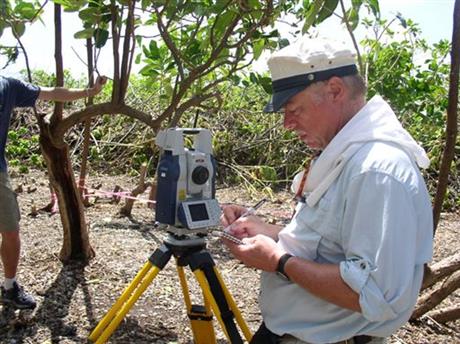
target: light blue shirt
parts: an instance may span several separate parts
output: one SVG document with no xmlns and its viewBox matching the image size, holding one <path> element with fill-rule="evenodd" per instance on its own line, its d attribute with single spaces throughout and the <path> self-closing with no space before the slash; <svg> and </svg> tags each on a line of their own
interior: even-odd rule
<svg viewBox="0 0 460 344">
<path fill-rule="evenodd" d="M 348 161 L 339 176 L 316 205 L 311 207 L 304 203 L 299 203 L 295 218 L 280 232 L 278 244 L 293 255 L 317 262 L 339 264 L 341 277 L 358 295 L 362 313 L 353 312 L 318 298 L 296 284 L 282 279 L 273 273 L 262 273 L 260 300 L 262 314 L 267 327 L 277 335 L 289 334 L 310 343 L 329 343 L 347 339 L 360 334 L 387 338 L 409 319 L 417 299 L 423 276 L 423 265 L 431 260 L 433 228 L 431 202 L 425 183 L 418 168 L 408 155 L 394 143 L 374 141 L 365 143 Z"/>
</svg>

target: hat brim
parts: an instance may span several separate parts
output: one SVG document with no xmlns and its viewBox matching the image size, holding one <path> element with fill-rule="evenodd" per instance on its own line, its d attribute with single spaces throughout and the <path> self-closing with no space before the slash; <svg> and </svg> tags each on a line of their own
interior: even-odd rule
<svg viewBox="0 0 460 344">
<path fill-rule="evenodd" d="M 273 94 L 269 102 L 265 106 L 263 111 L 266 113 L 280 112 L 279 111 L 285 104 L 288 100 L 308 87 L 309 86 L 298 86 L 289 89 L 273 93 Z"/>
<path fill-rule="evenodd" d="M 314 82 L 329 80 L 332 76 L 343 77 L 349 75 L 357 74 L 358 70 L 356 65 L 348 65 L 335 68 L 313 72 L 311 73 L 296 75 L 285 78 L 272 81 L 273 94 L 271 100 L 264 108 L 264 112 L 278 112 L 291 97 L 302 91 Z"/>
</svg>

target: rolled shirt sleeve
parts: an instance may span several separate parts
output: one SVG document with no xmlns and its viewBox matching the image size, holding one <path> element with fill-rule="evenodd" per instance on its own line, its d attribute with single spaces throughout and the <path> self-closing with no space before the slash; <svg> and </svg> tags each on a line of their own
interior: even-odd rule
<svg viewBox="0 0 460 344">
<path fill-rule="evenodd" d="M 417 229 L 417 216 L 413 203 L 413 196 L 408 194 L 413 191 L 392 176 L 379 172 L 370 171 L 356 176 L 349 185 L 348 195 L 345 210 L 342 234 L 342 238 L 346 259 L 340 263 L 340 272 L 343 279 L 358 295 L 363 316 L 370 321 L 385 321 L 393 319 L 412 308 L 417 298 L 423 276 L 423 264 L 417 265 L 417 249 L 415 240 Z"/>
</svg>

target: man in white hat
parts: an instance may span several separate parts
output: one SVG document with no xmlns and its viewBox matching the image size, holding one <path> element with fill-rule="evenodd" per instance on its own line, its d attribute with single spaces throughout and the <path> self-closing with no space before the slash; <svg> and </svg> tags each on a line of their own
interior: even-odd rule
<svg viewBox="0 0 460 344">
<path fill-rule="evenodd" d="M 225 206 L 222 218 L 223 225 L 232 224 L 230 231 L 244 240 L 243 246 L 225 241 L 231 252 L 245 264 L 262 270 L 260 301 L 263 323 L 250 343 L 382 343 L 408 320 L 413 310 L 422 283 L 424 264 L 430 261 L 432 256 L 432 212 L 429 194 L 418 167 L 428 168 L 429 161 L 424 151 L 402 127 L 388 104 L 379 95 L 366 102 L 366 86 L 358 72 L 353 51 L 341 43 L 303 37 L 295 43 L 273 54 L 268 62 L 272 77 L 273 94 L 270 102 L 265 108 L 266 112 L 284 111 L 284 128 L 295 131 L 304 143 L 320 152 L 308 171 L 295 178 L 295 190 L 299 199 L 295 214 L 287 226 L 281 227 L 266 223 L 256 216 L 240 217 L 246 209 L 235 205 Z"/>
</svg>

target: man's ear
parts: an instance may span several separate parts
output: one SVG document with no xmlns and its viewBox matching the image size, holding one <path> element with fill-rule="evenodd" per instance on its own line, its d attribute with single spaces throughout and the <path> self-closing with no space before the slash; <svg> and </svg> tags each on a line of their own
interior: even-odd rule
<svg viewBox="0 0 460 344">
<path fill-rule="evenodd" d="M 340 101 L 344 99 L 346 94 L 346 86 L 343 80 L 344 79 L 338 78 L 340 77 L 332 76 L 328 81 L 327 85 L 327 89 L 328 93 L 331 98 L 332 101 Z"/>
</svg>

